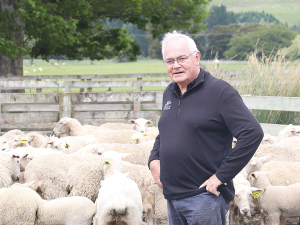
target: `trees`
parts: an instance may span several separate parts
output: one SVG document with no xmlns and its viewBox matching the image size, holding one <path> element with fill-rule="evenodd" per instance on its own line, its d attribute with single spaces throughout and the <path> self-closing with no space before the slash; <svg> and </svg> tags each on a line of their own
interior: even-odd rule
<svg viewBox="0 0 300 225">
<path fill-rule="evenodd" d="M 227 10 L 225 6 L 223 5 L 219 5 L 221 6 L 212 6 L 210 10 L 210 16 L 205 22 L 205 24 L 209 31 L 211 31 L 215 25 L 227 25 L 233 23 L 237 23 L 235 16 L 233 12 L 227 12 Z"/>
<path fill-rule="evenodd" d="M 223 53 L 228 49 L 227 45 L 229 44 L 231 39 L 234 34 L 239 32 L 240 25 L 236 24 L 230 24 L 228 25 L 215 25 L 212 30 L 208 35 L 208 41 L 209 43 L 206 50 L 206 55 L 205 53 L 206 58 L 215 58 L 217 54 L 219 58 L 224 58 Z"/>
<path fill-rule="evenodd" d="M 269 53 L 272 51 L 276 51 L 280 48 L 288 47 L 292 44 L 292 40 L 296 37 L 296 33 L 291 31 L 290 29 L 284 26 L 276 25 L 272 25 L 268 27 L 262 26 L 257 29 L 257 31 L 251 32 L 247 34 L 241 35 L 235 35 L 230 41 L 229 45 L 230 49 L 224 52 L 224 56 L 231 57 L 240 54 L 254 52 L 255 49 L 261 50 L 257 52 L 257 57 L 261 57 L 263 51 L 265 53 Z M 246 55 L 243 56 L 246 58 Z"/>
<path fill-rule="evenodd" d="M 20 59 L 25 51 L 33 58 L 41 57 L 47 60 L 50 55 L 59 55 L 67 57 L 70 59 L 82 59 L 87 57 L 93 60 L 108 58 L 114 56 L 125 55 L 133 61 L 140 53 L 140 49 L 136 42 L 129 37 L 126 30 L 119 27 L 112 27 L 106 26 L 106 20 L 118 19 L 125 23 L 131 23 L 137 25 L 138 28 L 144 30 L 147 24 L 151 24 L 152 30 L 152 35 L 155 37 L 174 28 L 178 29 L 189 28 L 192 24 L 196 24 L 195 30 L 204 26 L 200 23 L 208 16 L 207 6 L 210 0 L 192 0 L 188 1 L 176 0 L 104 0 L 100 1 L 96 0 L 9 0 L 0 0 L 0 14 L 10 26 L 0 26 L 1 35 L 0 44 L 0 66 L 7 65 L 7 61 L 5 61 L 3 55 L 10 59 Z M 5 75 L 11 72 L 16 75 L 22 75 L 22 70 L 13 71 L 10 67 L 1 67 L 1 75 Z M 25 38 L 17 36 L 16 32 L 25 33 Z M 18 66 L 22 68 L 21 61 Z M 31 46 L 27 45 L 30 41 Z"/>
</svg>

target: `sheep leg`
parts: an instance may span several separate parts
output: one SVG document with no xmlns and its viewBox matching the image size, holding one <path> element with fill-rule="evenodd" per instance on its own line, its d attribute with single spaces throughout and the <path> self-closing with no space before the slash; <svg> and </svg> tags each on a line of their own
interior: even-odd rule
<svg viewBox="0 0 300 225">
<path fill-rule="evenodd" d="M 287 217 L 283 215 L 281 215 L 280 218 L 280 225 L 285 225 L 285 224 Z"/>
</svg>

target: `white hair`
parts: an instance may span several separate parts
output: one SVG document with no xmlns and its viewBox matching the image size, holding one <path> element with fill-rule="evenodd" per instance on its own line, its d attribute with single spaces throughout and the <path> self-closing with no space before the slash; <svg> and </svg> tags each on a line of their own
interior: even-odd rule
<svg viewBox="0 0 300 225">
<path fill-rule="evenodd" d="M 176 38 L 182 38 L 186 39 L 188 43 L 188 47 L 191 52 L 195 52 L 195 53 L 199 51 L 194 40 L 190 37 L 187 35 L 180 32 L 181 31 L 174 30 L 173 32 L 169 32 L 165 34 L 161 42 L 162 48 L 162 55 L 164 59 L 164 49 L 166 44 L 172 40 Z"/>
</svg>

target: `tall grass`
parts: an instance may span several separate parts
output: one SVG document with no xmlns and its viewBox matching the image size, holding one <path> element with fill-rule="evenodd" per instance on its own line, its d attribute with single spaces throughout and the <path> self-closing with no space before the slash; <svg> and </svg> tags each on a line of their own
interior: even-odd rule
<svg viewBox="0 0 300 225">
<path fill-rule="evenodd" d="M 248 59 L 247 67 L 248 75 L 229 77 L 225 77 L 221 75 L 221 71 L 215 68 L 214 70 L 218 77 L 229 82 L 238 90 L 240 94 L 249 94 L 257 96 L 273 96 L 296 97 L 300 97 L 300 60 L 287 60 L 284 55 L 280 51 L 268 54 L 262 54 L 261 58 L 256 57 L 258 51 L 256 51 L 248 55 L 247 59 Z M 253 113 L 260 122 L 276 124 L 300 124 L 300 113 L 294 112 L 271 111 L 267 110 L 253 110 Z"/>
</svg>

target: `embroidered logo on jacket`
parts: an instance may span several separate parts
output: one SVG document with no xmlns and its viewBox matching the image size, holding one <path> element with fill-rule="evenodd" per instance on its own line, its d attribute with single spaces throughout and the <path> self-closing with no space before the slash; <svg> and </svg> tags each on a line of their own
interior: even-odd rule
<svg viewBox="0 0 300 225">
<path fill-rule="evenodd" d="M 165 104 L 164 109 L 165 110 L 169 110 L 171 107 L 171 101 L 169 101 Z"/>
</svg>

